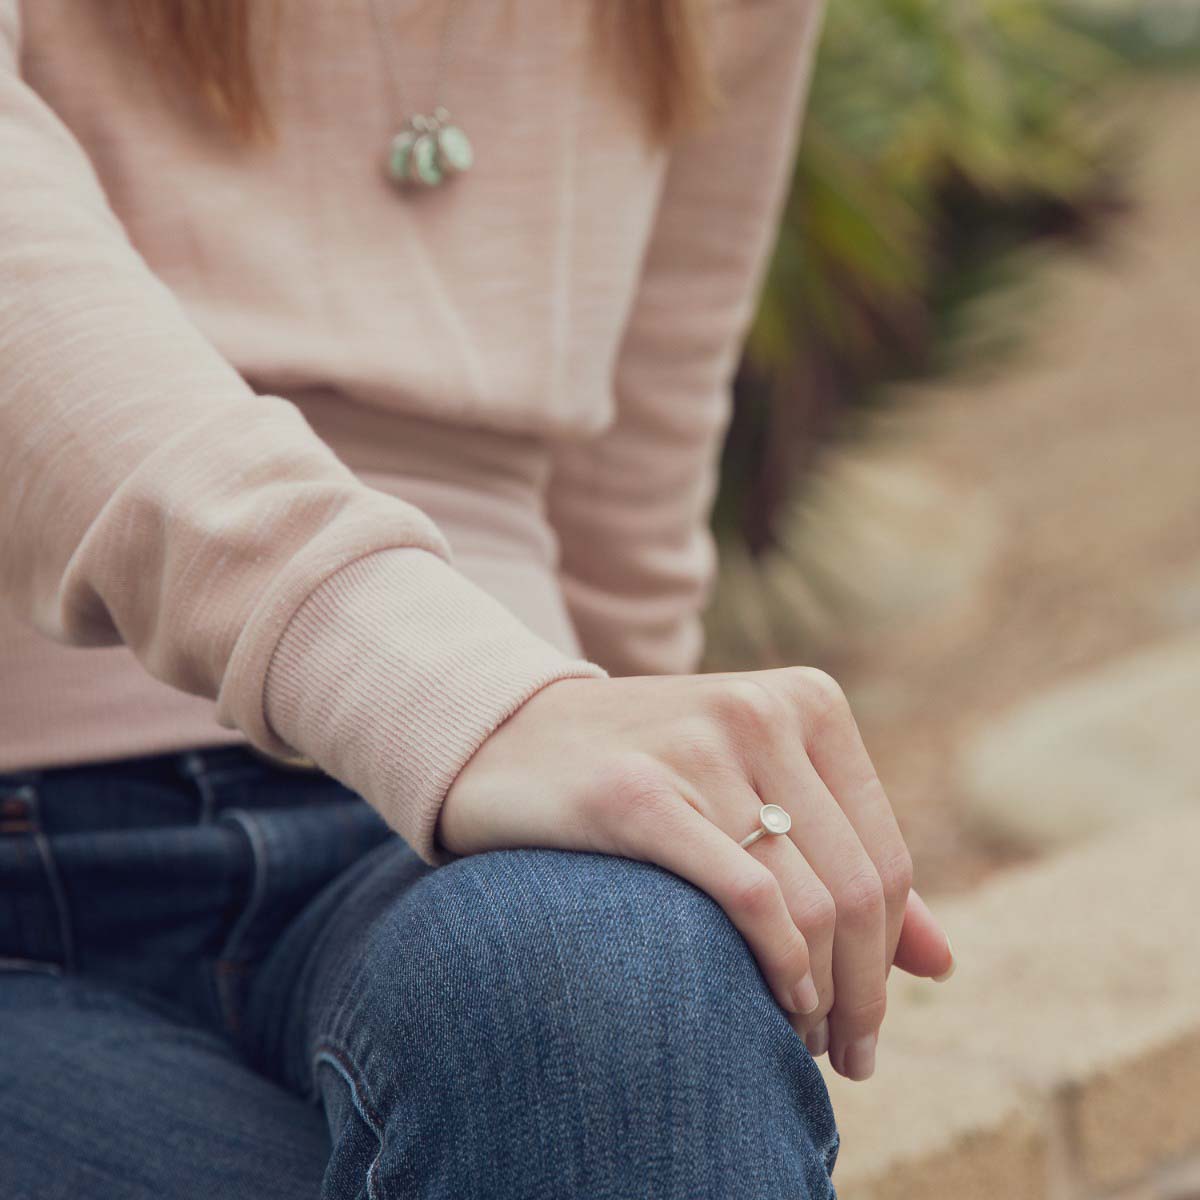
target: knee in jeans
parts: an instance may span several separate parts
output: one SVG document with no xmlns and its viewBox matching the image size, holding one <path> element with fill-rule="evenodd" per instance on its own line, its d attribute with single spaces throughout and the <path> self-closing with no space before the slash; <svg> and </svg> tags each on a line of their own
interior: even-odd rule
<svg viewBox="0 0 1200 1200">
<path fill-rule="evenodd" d="M 370 1078 L 374 1102 L 384 1121 L 418 1112 L 438 1128 L 464 1130 L 492 1156 L 518 1154 L 517 1147 L 576 1143 L 586 1128 L 596 1147 L 618 1147 L 627 1156 L 695 1163 L 686 1170 L 743 1173 L 746 1156 L 756 1154 L 763 1172 L 826 1183 L 837 1145 L 833 1116 L 821 1074 L 767 987 L 743 939 L 712 899 L 679 877 L 652 865 L 601 854 L 537 849 L 490 852 L 456 861 L 426 875 L 381 912 L 373 927 L 345 1020 L 371 1026 L 358 1064 Z M 762 1131 L 746 1115 L 765 1112 L 777 1153 L 768 1162 L 757 1140 Z M 580 1161 L 610 1161 L 609 1152 L 583 1147 Z M 513 1161 L 513 1172 L 528 1171 L 529 1163 Z M 552 1156 L 537 1169 L 553 1172 Z"/>
<path fill-rule="evenodd" d="M 425 1028 L 507 1045 L 510 1053 L 538 1054 L 553 1042 L 564 1052 L 588 1054 L 594 1060 L 617 1056 L 625 1069 L 640 1069 L 634 1060 L 661 1065 L 676 1052 L 694 1057 L 699 1042 L 710 1057 L 734 1059 L 768 1045 L 803 1045 L 773 1000 L 742 937 L 712 899 L 682 879 L 654 865 L 608 855 L 554 850 L 530 849 L 492 852 L 459 860 L 428 875 L 416 887 L 426 892 L 417 905 L 411 893 L 394 914 L 400 928 L 382 927 L 381 936 L 399 935 L 400 954 L 420 956 L 406 961 L 405 987 L 423 989 L 403 999 L 421 1012 Z M 419 910 L 423 929 L 404 929 Z"/>
</svg>

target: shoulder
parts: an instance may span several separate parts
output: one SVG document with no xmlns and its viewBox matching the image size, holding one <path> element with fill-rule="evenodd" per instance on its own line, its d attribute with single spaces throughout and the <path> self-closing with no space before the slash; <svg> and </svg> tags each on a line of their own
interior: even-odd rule
<svg viewBox="0 0 1200 1200">
<path fill-rule="evenodd" d="M 747 73 L 753 74 L 771 62 L 783 62 L 803 56 L 812 37 L 819 28 L 826 0 L 701 0 L 707 24 L 713 65 L 731 84 Z"/>
</svg>

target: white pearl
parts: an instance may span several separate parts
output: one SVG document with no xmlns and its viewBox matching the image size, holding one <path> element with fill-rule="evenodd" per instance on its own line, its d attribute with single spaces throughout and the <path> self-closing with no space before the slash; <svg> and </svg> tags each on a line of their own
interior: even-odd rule
<svg viewBox="0 0 1200 1200">
<path fill-rule="evenodd" d="M 784 835 L 791 829 L 791 818 L 787 811 L 777 804 L 764 804 L 760 810 L 760 823 L 769 834 Z"/>
</svg>

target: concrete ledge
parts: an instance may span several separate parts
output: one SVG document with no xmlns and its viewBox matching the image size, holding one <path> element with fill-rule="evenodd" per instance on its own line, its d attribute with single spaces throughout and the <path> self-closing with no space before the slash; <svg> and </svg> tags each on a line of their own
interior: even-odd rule
<svg viewBox="0 0 1200 1200">
<path fill-rule="evenodd" d="M 876 1075 L 863 1085 L 845 1081 L 821 1061 L 842 1132 L 842 1147 L 834 1181 L 842 1200 L 989 1200 L 1003 1196 L 1051 1200 L 1119 1196 L 1183 1198 L 1170 1179 L 1193 1178 L 1189 1158 L 1200 1150 L 1200 813 L 1184 810 L 1109 834 L 1056 858 L 1006 873 L 973 894 L 936 906 L 953 938 L 959 965 L 955 976 L 943 986 L 893 973 Z"/>
<path fill-rule="evenodd" d="M 1022 849 L 1040 851 L 1067 847 L 1155 810 L 1194 806 L 1200 794 L 1200 759 L 1193 737 L 1195 714 L 1200 711 L 1200 631 L 1167 638 L 1043 691 L 1006 714 L 992 719 L 963 749 L 959 770 L 969 819 L 985 836 Z M 1145 780 L 1151 772 L 1154 787 L 1148 791 Z"/>
</svg>

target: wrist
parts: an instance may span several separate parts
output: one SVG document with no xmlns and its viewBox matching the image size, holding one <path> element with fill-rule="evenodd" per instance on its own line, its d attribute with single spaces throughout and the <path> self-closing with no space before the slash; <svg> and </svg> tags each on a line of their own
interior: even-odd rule
<svg viewBox="0 0 1200 1200">
<path fill-rule="evenodd" d="M 552 763 L 562 761 L 552 750 L 561 746 L 560 730 L 577 725 L 570 714 L 563 711 L 570 701 L 570 689 L 590 688 L 607 676 L 564 674 L 540 685 L 484 738 L 450 783 L 439 809 L 432 838 L 436 851 L 452 858 L 496 848 L 553 843 L 553 830 L 546 827 L 548 817 L 555 811 L 553 804 L 546 807 L 529 802 L 532 788 L 542 797 L 557 796 L 570 781 L 555 778 Z"/>
<path fill-rule="evenodd" d="M 585 660 L 570 658 L 533 633 L 505 607 L 439 557 L 422 549 L 385 549 L 354 561 L 321 584 L 299 609 L 279 641 L 265 684 L 267 716 L 277 737 L 366 798 L 427 862 L 442 863 L 453 855 L 454 838 L 440 846 L 433 835 L 448 788 L 488 736 L 532 695 L 551 682 L 565 677 L 603 675 L 603 669 Z"/>
</svg>

